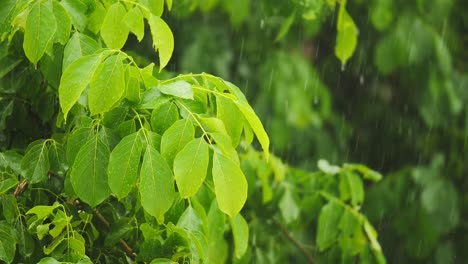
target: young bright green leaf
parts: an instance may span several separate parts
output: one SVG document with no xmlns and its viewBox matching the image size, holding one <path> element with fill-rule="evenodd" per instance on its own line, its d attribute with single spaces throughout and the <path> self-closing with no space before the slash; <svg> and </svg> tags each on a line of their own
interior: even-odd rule
<svg viewBox="0 0 468 264">
<path fill-rule="evenodd" d="M 244 255 L 246 251 L 248 246 L 249 230 L 248 225 L 246 221 L 243 217 L 243 216 L 239 214 L 232 218 L 231 217 L 230 222 L 232 229 L 234 239 L 235 249 L 235 254 L 236 258 L 240 258 Z"/>
<path fill-rule="evenodd" d="M 109 7 L 101 28 L 101 35 L 107 47 L 117 49 L 121 49 L 124 45 L 127 40 L 129 32 L 128 28 L 125 22 L 125 17 L 127 12 L 124 6 L 120 2 L 116 2 Z"/>
<path fill-rule="evenodd" d="M 64 114 L 64 119 L 66 119 L 69 111 L 72 107 L 78 100 L 85 89 L 89 83 L 96 70 L 101 62 L 104 54 L 100 53 L 82 57 L 75 61 L 67 67 L 63 74 L 61 78 L 59 89 L 59 97 L 60 105 Z"/>
<path fill-rule="evenodd" d="M 194 138 L 194 128 L 190 119 L 187 118 L 176 121 L 172 126 L 168 128 L 162 136 L 161 141 L 161 153 L 162 157 L 166 160 L 169 165 L 172 166 L 175 157 L 178 152 L 190 141 Z"/>
<path fill-rule="evenodd" d="M 154 15 L 158 17 L 159 17 L 163 14 L 164 8 L 164 0 L 140 0 L 143 5 L 146 6 L 149 11 Z"/>
<path fill-rule="evenodd" d="M 58 203 L 54 203 L 54 204 L 50 206 L 38 205 L 40 206 L 35 206 L 27 211 L 26 214 L 34 214 L 36 215 L 38 219 L 42 219 L 42 220 L 48 217 L 55 209 L 59 207 L 59 205 Z"/>
<path fill-rule="evenodd" d="M 174 182 L 172 173 L 167 163 L 153 146 L 148 145 L 145 152 L 141 169 L 139 189 L 141 198 L 141 203 L 146 212 L 159 219 L 168 211 L 172 204 L 175 197 Z"/>
<path fill-rule="evenodd" d="M 84 34 L 77 32 L 75 32 L 69 40 L 65 47 L 64 52 L 62 68 L 63 72 L 72 62 L 83 56 L 90 55 L 96 51 L 100 48 L 98 43 L 92 38 Z"/>
<path fill-rule="evenodd" d="M 338 16 L 337 27 L 337 40 L 335 48 L 335 53 L 339 60 L 340 58 L 343 68 L 347 61 L 353 54 L 357 44 L 357 39 L 358 31 L 356 26 L 354 22 L 347 12 L 345 8 L 346 4 L 346 0 L 341 0 L 340 7 Z"/>
<path fill-rule="evenodd" d="M 93 12 L 88 16 L 87 23 L 87 29 L 88 29 L 95 34 L 97 34 L 101 29 L 102 24 L 106 15 L 106 11 L 107 11 L 102 4 L 98 1 L 96 1 L 96 6 Z"/>
<path fill-rule="evenodd" d="M 178 81 L 167 84 L 163 84 L 156 87 L 161 91 L 161 93 L 172 95 L 180 98 L 187 99 L 192 99 L 193 101 L 193 94 L 192 85 L 186 81 L 178 80 Z"/>
<path fill-rule="evenodd" d="M 173 0 L 166 0 L 167 7 L 169 11 L 171 11 L 173 2 Z"/>
<path fill-rule="evenodd" d="M 160 63 L 160 71 L 167 65 L 172 55 L 174 48 L 174 38 L 172 33 L 168 25 L 161 18 L 157 16 L 151 15 L 149 21 L 148 20 L 153 41 L 153 44 L 155 51 L 158 51 Z"/>
<path fill-rule="evenodd" d="M 228 134 L 232 141 L 234 146 L 238 145 L 240 141 L 243 127 L 243 122 L 244 122 L 243 118 L 232 118 L 235 117 L 240 117 L 242 114 L 236 105 L 231 100 L 221 96 L 216 97 L 217 107 L 217 117 L 223 122 Z"/>
<path fill-rule="evenodd" d="M 132 189 L 135 186 L 138 174 L 138 169 L 143 145 L 140 139 L 140 134 L 137 132 L 123 138 L 110 154 L 108 169 L 108 174 L 109 186 L 112 192 L 120 199 L 125 198 Z"/>
<path fill-rule="evenodd" d="M 130 31 L 135 34 L 139 42 L 143 39 L 144 35 L 144 20 L 143 15 L 139 7 L 137 6 L 136 6 L 130 10 L 124 17 L 124 21 Z"/>
<path fill-rule="evenodd" d="M 47 179 L 49 168 L 50 166 L 48 156 L 48 149 L 45 141 L 37 143 L 32 143 L 36 145 L 30 147 L 23 158 L 21 162 L 21 167 L 23 171 L 23 176 L 31 183 L 36 183 L 41 182 Z"/>
<path fill-rule="evenodd" d="M 355 235 L 355 233 L 359 231 L 361 227 L 361 223 L 360 218 L 359 218 L 354 214 L 353 214 L 351 210 L 344 210 L 343 215 L 340 221 L 339 226 L 343 234 L 347 236 L 351 236 Z"/>
<path fill-rule="evenodd" d="M 93 115 L 109 111 L 120 100 L 124 94 L 126 85 L 125 82 L 125 74 L 122 61 L 118 55 L 108 57 L 104 62 L 100 64 L 90 82 L 90 87 L 88 97 L 88 102 L 91 115 Z"/>
<path fill-rule="evenodd" d="M 60 44 L 65 45 L 69 39 L 70 34 L 71 30 L 71 20 L 67 12 L 62 5 L 61 6 L 59 2 L 54 1 L 53 4 L 53 10 L 57 24 L 57 29 L 55 32 L 54 41 L 57 42 L 62 43 Z"/>
<path fill-rule="evenodd" d="M 179 192 L 182 198 L 186 198 L 195 195 L 205 179 L 207 172 L 209 160 L 209 146 L 203 138 L 197 138 L 187 143 L 183 149 L 177 154 L 174 160 L 174 172 L 175 178 Z"/>
<path fill-rule="evenodd" d="M 71 170 L 70 179 L 74 190 L 80 199 L 87 203 L 91 206 L 94 207 L 105 200 L 110 195 L 110 191 L 108 185 L 108 177 L 107 172 L 109 157 L 110 155 L 108 146 L 96 135 L 82 146 L 77 155 Z"/>
<path fill-rule="evenodd" d="M 36 65 L 44 54 L 46 50 L 52 43 L 57 27 L 57 22 L 52 9 L 45 1 L 36 1 L 33 5 L 27 17 L 24 39 L 23 46 L 26 57 L 34 64 Z"/>
<path fill-rule="evenodd" d="M 239 166 L 235 164 L 232 160 L 221 154 L 215 152 L 213 155 L 213 164 L 212 171 L 215 190 L 216 197 L 220 210 L 227 214 L 231 217 L 235 217 L 239 212 L 245 203 L 247 196 L 248 185 L 245 177 Z"/>
<path fill-rule="evenodd" d="M 128 77 L 127 81 L 126 86 L 125 98 L 132 102 L 137 103 L 141 102 L 140 101 L 140 90 L 143 80 L 142 80 L 140 75 L 140 71 L 137 67 L 133 66 L 128 66 L 127 69 L 128 74 L 127 75 Z"/>
<path fill-rule="evenodd" d="M 295 10 L 288 18 L 286 18 L 281 27 L 275 39 L 275 42 L 277 42 L 283 39 L 289 31 L 290 28 L 294 21 L 296 14 Z"/>
<path fill-rule="evenodd" d="M 167 101 L 161 105 L 157 108 L 153 110 L 151 117 L 151 125 L 155 132 L 162 134 L 173 124 L 179 119 L 179 114 L 177 106 L 172 101 Z"/>
<path fill-rule="evenodd" d="M 82 1 L 70 0 L 64 0 L 60 1 L 60 3 L 67 11 L 71 18 L 74 26 L 75 27 L 82 33 L 85 29 L 87 22 L 87 7 Z"/>
<path fill-rule="evenodd" d="M 212 138 L 212 142 L 216 148 L 216 150 L 221 152 L 224 156 L 228 158 L 232 161 L 237 165 L 239 166 L 240 164 L 239 156 L 236 150 L 233 146 L 231 141 L 227 135 L 220 133 L 209 133 L 209 134 Z"/>
<path fill-rule="evenodd" d="M 325 250 L 335 243 L 339 233 L 338 227 L 343 213 L 344 208 L 335 202 L 331 201 L 329 203 L 322 207 L 319 217 L 318 222 L 316 241 L 319 251 L 323 251 Z"/>
<path fill-rule="evenodd" d="M 270 142 L 267 134 L 260 120 L 252 108 L 248 103 L 241 101 L 236 101 L 236 104 L 248 122 L 250 126 L 254 132 L 261 145 L 267 159 L 269 158 L 269 146 Z"/>
</svg>

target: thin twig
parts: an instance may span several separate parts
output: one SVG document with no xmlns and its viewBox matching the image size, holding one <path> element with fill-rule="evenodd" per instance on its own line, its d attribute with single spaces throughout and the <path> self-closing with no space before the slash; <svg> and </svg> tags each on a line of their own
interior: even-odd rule
<svg viewBox="0 0 468 264">
<path fill-rule="evenodd" d="M 134 260 L 136 260 L 135 259 L 137 255 L 131 247 L 122 239 L 121 238 L 118 242 L 121 248 L 126 254 L 126 255 Z M 106 228 L 110 229 L 110 225 L 109 221 L 97 210 L 95 209 L 94 208 L 93 213 L 100 222 L 106 226 Z"/>
<path fill-rule="evenodd" d="M 274 224 L 280 228 L 284 236 L 298 248 L 305 257 L 310 264 L 314 264 L 315 262 L 312 256 L 304 246 L 292 236 L 289 232 L 280 222 L 275 219 L 273 219 Z"/>
</svg>

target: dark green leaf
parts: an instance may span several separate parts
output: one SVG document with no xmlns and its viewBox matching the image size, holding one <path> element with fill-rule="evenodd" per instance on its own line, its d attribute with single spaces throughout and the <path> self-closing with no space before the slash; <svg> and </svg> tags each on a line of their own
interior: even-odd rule
<svg viewBox="0 0 468 264">
<path fill-rule="evenodd" d="M 96 135 L 82 146 L 76 156 L 76 158 L 71 170 L 70 179 L 74 190 L 78 197 L 93 207 L 104 201 L 109 196 L 110 192 L 108 185 L 108 177 L 107 172 L 109 156 L 110 156 L 109 149 L 107 145 L 103 143 L 101 139 Z"/>
<path fill-rule="evenodd" d="M 23 176 L 28 179 L 30 183 L 36 183 L 41 182 L 46 180 L 48 175 L 49 167 L 48 149 L 45 141 L 38 142 L 34 142 L 32 147 L 30 147 L 23 158 L 21 162 L 21 167 L 23 171 Z"/>
<path fill-rule="evenodd" d="M 324 251 L 335 243 L 339 233 L 338 227 L 344 210 L 342 206 L 331 200 L 329 203 L 322 207 L 319 217 L 318 222 L 316 241 L 319 250 Z"/>
</svg>

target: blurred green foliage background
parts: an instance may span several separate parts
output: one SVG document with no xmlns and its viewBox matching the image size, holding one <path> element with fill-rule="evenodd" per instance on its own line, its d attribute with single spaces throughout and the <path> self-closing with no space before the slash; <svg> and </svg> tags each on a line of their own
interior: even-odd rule
<svg viewBox="0 0 468 264">
<path fill-rule="evenodd" d="M 462 263 L 468 259 L 465 246 L 468 242 L 468 165 L 468 109 L 466 105 L 468 98 L 468 5 L 461 0 L 414 1 L 392 0 L 349 1 L 346 8 L 358 27 L 358 43 L 354 54 L 344 67 L 334 55 L 336 36 L 336 22 L 338 11 L 333 8 L 334 0 L 264 0 L 260 1 L 202 0 L 198 1 L 182 0 L 174 2 L 173 10 L 166 17 L 175 33 L 176 45 L 175 56 L 169 66 L 171 72 L 210 72 L 239 85 L 261 117 L 271 138 L 274 153 L 289 163 L 303 169 L 314 169 L 318 159 L 326 159 L 333 163 L 353 162 L 362 163 L 383 173 L 384 180 L 366 189 L 367 194 L 363 210 L 377 229 L 384 253 L 390 263 Z M 142 61 L 153 57 L 149 40 L 144 48 L 136 49 Z M 134 51 L 135 41 L 126 48 Z"/>
</svg>

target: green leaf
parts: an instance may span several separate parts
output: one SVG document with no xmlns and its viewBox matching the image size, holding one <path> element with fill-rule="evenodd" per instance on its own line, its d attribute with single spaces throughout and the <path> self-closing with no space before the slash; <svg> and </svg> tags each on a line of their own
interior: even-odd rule
<svg viewBox="0 0 468 264">
<path fill-rule="evenodd" d="M 78 100 L 85 89 L 91 80 L 91 79 L 102 60 L 104 54 L 100 53 L 82 57 L 75 61 L 67 67 L 63 74 L 61 78 L 59 89 L 59 97 L 60 105 L 64 114 L 64 119 L 66 119 L 69 111 Z"/>
<path fill-rule="evenodd" d="M 107 145 L 103 143 L 103 142 L 98 135 L 96 135 L 82 146 L 77 155 L 71 170 L 70 179 L 74 190 L 78 197 L 91 206 L 94 207 L 103 201 L 109 196 L 110 192 L 108 185 L 108 179 L 107 170 L 110 153 Z"/>
<path fill-rule="evenodd" d="M 93 136 L 92 129 L 89 127 L 82 127 L 73 131 L 73 132 L 69 137 L 67 143 L 66 155 L 69 165 L 72 166 L 75 160 L 75 158 L 80 149 L 83 145 L 83 142 L 88 142 Z"/>
<path fill-rule="evenodd" d="M 72 0 L 64 0 L 60 1 L 60 3 L 67 11 L 70 16 L 72 20 L 73 25 L 82 33 L 85 29 L 87 22 L 87 17 L 86 13 L 87 11 L 87 7 L 82 1 Z"/>
<path fill-rule="evenodd" d="M 48 257 L 41 259 L 39 263 L 38 261 L 38 264 L 58 264 L 62 263 L 60 262 L 55 259 L 51 257 Z"/>
<path fill-rule="evenodd" d="M 160 65 L 160 71 L 167 65 L 172 55 L 174 48 L 174 38 L 172 33 L 168 25 L 161 18 L 157 16 L 151 15 L 149 21 L 148 20 L 153 41 L 153 45 L 156 52 L 157 51 L 159 55 Z"/>
<path fill-rule="evenodd" d="M 242 216 L 243 215 L 237 214 L 234 218 L 230 219 L 230 222 L 232 229 L 234 239 L 235 249 L 235 255 L 238 259 L 242 257 L 245 253 L 247 251 L 249 234 L 249 230 L 248 225 L 246 221 Z"/>
<path fill-rule="evenodd" d="M 23 171 L 23 175 L 31 184 L 36 183 L 44 181 L 47 179 L 49 168 L 48 149 L 45 141 L 41 141 L 39 142 L 34 142 L 32 147 L 28 148 L 28 150 L 23 158 L 21 162 L 21 167 Z"/>
<path fill-rule="evenodd" d="M 140 43 L 144 36 L 144 20 L 143 15 L 139 7 L 136 6 L 130 10 L 125 16 L 124 18 L 124 22 L 130 31 L 135 34 L 135 35 Z"/>
<path fill-rule="evenodd" d="M 158 17 L 160 17 L 162 14 L 164 10 L 164 0 L 141 0 L 139 1 L 146 6 L 152 14 Z"/>
<path fill-rule="evenodd" d="M 237 165 L 239 166 L 240 162 L 238 154 L 236 150 L 233 146 L 231 141 L 227 135 L 220 133 L 210 133 L 208 134 L 212 137 L 213 141 L 212 143 L 215 143 L 215 150 L 222 153 L 225 157 L 229 158 L 232 161 Z"/>
<path fill-rule="evenodd" d="M 71 20 L 67 12 L 64 8 L 59 2 L 53 1 L 53 10 L 57 24 L 57 29 L 55 32 L 54 41 L 63 44 L 61 45 L 65 45 L 69 39 L 70 34 L 71 30 Z"/>
<path fill-rule="evenodd" d="M 354 22 L 347 12 L 345 8 L 346 4 L 346 0 L 342 0 L 340 6 L 338 17 L 337 26 L 337 40 L 335 48 L 335 53 L 339 60 L 340 58 L 343 68 L 347 61 L 353 54 L 357 44 L 357 37 L 358 31 L 356 26 Z"/>
<path fill-rule="evenodd" d="M 48 150 L 48 155 L 50 166 L 50 170 L 53 172 L 57 173 L 64 174 L 68 167 L 66 160 L 66 152 L 63 146 L 59 143 L 55 141 L 54 141 L 49 145 Z"/>
<path fill-rule="evenodd" d="M 141 203 L 146 212 L 159 219 L 163 218 L 164 213 L 168 211 L 172 204 L 175 198 L 174 181 L 172 173 L 166 161 L 161 156 L 157 150 L 152 145 L 148 145 L 145 152 L 141 169 L 139 189 L 141 197 Z"/>
<path fill-rule="evenodd" d="M 37 63 L 44 54 L 46 50 L 52 43 L 57 27 L 57 22 L 50 6 L 46 2 L 40 1 L 36 1 L 33 5 L 27 17 L 23 46 L 26 57 L 34 64 L 36 65 Z"/>
<path fill-rule="evenodd" d="M 62 69 L 63 71 L 73 62 L 83 56 L 89 55 L 97 51 L 100 47 L 98 43 L 92 38 L 84 34 L 77 32 L 75 32 L 69 40 L 64 50 L 64 55 Z"/>
<path fill-rule="evenodd" d="M 96 35 L 101 29 L 104 19 L 106 15 L 106 11 L 107 11 L 102 4 L 98 1 L 96 1 L 96 7 L 93 12 L 89 15 L 87 24 L 87 28 L 92 32 Z"/>
<path fill-rule="evenodd" d="M 294 21 L 296 13 L 296 11 L 294 11 L 283 23 L 280 30 L 277 35 L 275 39 L 275 42 L 277 42 L 283 39 L 289 31 L 290 28 Z"/>
<path fill-rule="evenodd" d="M 291 192 L 288 187 L 288 189 L 286 189 L 279 203 L 279 207 L 281 211 L 281 214 L 286 224 L 288 224 L 297 219 L 298 219 L 300 212 L 300 210 Z"/>
<path fill-rule="evenodd" d="M 348 183 L 351 198 L 351 202 L 353 206 L 361 205 L 364 199 L 364 192 L 363 185 L 362 181 L 359 176 L 353 173 L 349 172 L 345 172 L 345 177 Z"/>
<path fill-rule="evenodd" d="M 269 157 L 269 146 L 270 142 L 267 134 L 260 120 L 252 108 L 247 102 L 241 101 L 236 101 L 236 104 L 248 122 L 250 126 L 254 132 L 261 145 L 267 160 Z"/>
<path fill-rule="evenodd" d="M 186 118 L 181 120 L 176 121 L 172 126 L 168 128 L 162 136 L 161 141 L 161 153 L 162 157 L 166 160 L 169 165 L 172 166 L 175 157 L 178 152 L 190 141 L 194 138 L 194 128 L 190 119 Z"/>
<path fill-rule="evenodd" d="M 18 180 L 14 178 L 8 178 L 1 181 L 0 182 L 0 195 L 4 194 L 5 193 L 16 186 L 18 184 Z"/>
<path fill-rule="evenodd" d="M 335 202 L 331 201 L 322 207 L 319 217 L 318 222 L 316 241 L 319 251 L 324 251 L 335 243 L 339 233 L 338 227 L 343 213 L 343 207 Z"/>
<path fill-rule="evenodd" d="M 126 85 L 125 82 L 125 74 L 122 61 L 118 55 L 108 57 L 104 62 L 100 64 L 90 82 L 90 86 L 88 98 L 89 108 L 92 115 L 99 114 L 111 110 L 116 103 L 121 99 L 124 94 Z"/>
<path fill-rule="evenodd" d="M 172 101 L 167 101 L 161 105 L 153 110 L 151 117 L 151 125 L 154 131 L 160 134 L 162 134 L 179 119 L 179 114 L 177 106 Z"/>
<path fill-rule="evenodd" d="M 5 223 L 7 222 L 3 222 L 0 226 L 0 260 L 1 260 L 7 263 L 11 263 L 14 259 L 16 250 L 16 240 L 14 236 L 12 235 L 11 230 L 14 230 L 14 227 L 7 224 Z"/>
<path fill-rule="evenodd" d="M 35 214 L 39 220 L 43 220 L 47 218 L 50 214 L 51 215 L 54 210 L 60 206 L 58 203 L 54 203 L 53 205 L 49 206 L 42 206 L 44 205 L 35 206 L 26 212 L 26 214 Z"/>
<path fill-rule="evenodd" d="M 230 136 L 234 146 L 238 145 L 240 141 L 244 122 L 243 118 L 232 118 L 235 117 L 240 117 L 242 114 L 236 105 L 231 100 L 221 96 L 216 97 L 217 105 L 217 117 L 222 120 L 229 136 Z"/>
<path fill-rule="evenodd" d="M 140 134 L 137 132 L 123 138 L 110 154 L 108 169 L 108 174 L 109 186 L 113 193 L 120 199 L 125 198 L 135 185 L 138 175 L 138 169 L 143 145 L 140 139 Z"/>
<path fill-rule="evenodd" d="M 212 171 L 214 183 L 216 197 L 220 210 L 232 217 L 237 215 L 245 203 L 247 196 L 248 185 L 245 177 L 239 166 L 235 164 L 232 160 L 219 153 L 215 152 L 213 155 L 213 164 Z"/>
<path fill-rule="evenodd" d="M 339 224 L 339 228 L 342 230 L 342 234 L 348 236 L 353 236 L 358 232 L 360 231 L 361 226 L 361 222 L 359 217 L 352 213 L 351 209 L 347 209 L 349 210 L 344 210 L 343 215 L 341 219 Z"/>
<path fill-rule="evenodd" d="M 163 84 L 156 87 L 161 91 L 161 93 L 172 95 L 181 98 L 186 99 L 190 99 L 194 100 L 193 95 L 192 85 L 185 81 L 180 80 L 167 84 Z"/>
<path fill-rule="evenodd" d="M 129 32 L 128 28 L 125 22 L 126 10 L 124 6 L 120 2 L 116 2 L 109 7 L 101 28 L 101 35 L 107 47 L 117 49 L 121 49 L 124 45 L 127 40 Z"/>
<path fill-rule="evenodd" d="M 197 138 L 187 143 L 183 149 L 177 154 L 174 160 L 174 173 L 179 192 L 182 198 L 186 198 L 195 195 L 206 178 L 209 160 L 209 146 L 203 138 Z"/>
</svg>

